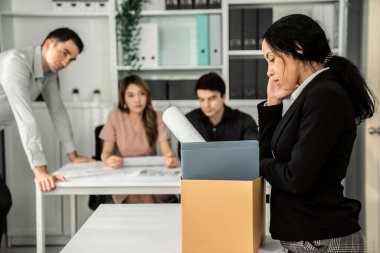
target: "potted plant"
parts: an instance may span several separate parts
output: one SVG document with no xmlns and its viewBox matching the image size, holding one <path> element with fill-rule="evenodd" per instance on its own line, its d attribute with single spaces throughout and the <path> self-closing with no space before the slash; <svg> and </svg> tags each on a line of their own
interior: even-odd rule
<svg viewBox="0 0 380 253">
<path fill-rule="evenodd" d="M 117 26 L 117 31 L 118 41 L 120 41 L 122 46 L 123 56 L 123 64 L 133 69 L 139 69 L 141 65 L 139 62 L 139 53 L 140 35 L 141 27 L 140 29 L 139 24 L 141 17 L 141 12 L 143 4 L 149 2 L 149 0 L 124 0 L 117 8 L 116 22 Z"/>
</svg>

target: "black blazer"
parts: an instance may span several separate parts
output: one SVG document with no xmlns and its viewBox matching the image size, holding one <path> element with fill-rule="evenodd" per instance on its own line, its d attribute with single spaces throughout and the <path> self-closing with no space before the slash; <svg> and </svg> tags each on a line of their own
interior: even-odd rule
<svg viewBox="0 0 380 253">
<path fill-rule="evenodd" d="M 262 103 L 258 105 L 259 120 L 260 170 L 262 175 L 272 185 L 271 202 L 271 218 L 270 231 L 273 238 L 288 241 L 305 241 L 325 239 L 349 235 L 360 230 L 358 222 L 358 217 L 361 205 L 359 201 L 348 199 L 343 196 L 343 187 L 340 182 L 345 177 L 356 135 L 356 126 L 353 106 L 347 92 L 339 84 L 332 71 L 326 70 L 314 78 L 304 89 L 282 118 L 282 104 L 274 106 L 266 106 Z"/>
</svg>

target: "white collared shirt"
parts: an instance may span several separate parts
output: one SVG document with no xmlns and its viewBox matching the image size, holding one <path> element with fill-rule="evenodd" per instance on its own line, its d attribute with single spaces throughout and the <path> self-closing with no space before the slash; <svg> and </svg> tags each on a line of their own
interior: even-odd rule
<svg viewBox="0 0 380 253">
<path fill-rule="evenodd" d="M 63 145 L 64 150 L 68 153 L 75 150 L 72 131 L 68 115 L 62 101 L 58 87 L 57 75 L 50 72 L 44 74 L 42 65 L 41 46 L 31 47 L 22 50 L 9 50 L 0 54 L 0 130 L 4 128 L 15 120 L 17 125 L 21 140 L 31 168 L 38 166 L 47 165 L 42 145 L 41 134 L 32 109 L 32 104 L 41 92 L 45 101 L 59 138 Z"/>
<path fill-rule="evenodd" d="M 282 115 L 284 115 L 293 103 L 299 96 L 303 90 L 317 75 L 326 70 L 330 68 L 328 67 L 326 67 L 315 72 L 307 78 L 304 81 L 291 95 L 290 98 L 287 98 L 282 101 L 283 103 Z"/>
</svg>

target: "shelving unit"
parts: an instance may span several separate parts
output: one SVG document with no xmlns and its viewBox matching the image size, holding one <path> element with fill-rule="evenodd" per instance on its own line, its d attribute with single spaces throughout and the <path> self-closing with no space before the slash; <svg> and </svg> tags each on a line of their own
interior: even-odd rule
<svg viewBox="0 0 380 253">
<path fill-rule="evenodd" d="M 241 0 L 228 0 L 228 10 L 246 10 L 271 8 L 273 14 L 272 21 L 275 21 L 283 16 L 296 13 L 306 14 L 317 20 L 325 31 L 328 38 L 331 39 L 331 47 L 334 54 L 345 56 L 346 54 L 347 7 L 348 8 L 347 0 L 317 0 L 313 1 L 299 0 Z M 228 56 L 230 60 L 234 60 L 236 64 L 242 59 L 242 69 L 243 65 L 247 60 L 251 61 L 250 65 L 257 65 L 256 70 L 261 73 L 257 73 L 257 80 L 252 80 L 252 82 L 256 82 L 257 86 L 267 86 L 263 76 L 259 76 L 262 72 L 264 68 L 261 62 L 259 68 L 259 60 L 263 58 L 260 46 L 254 50 L 228 50 Z M 233 89 L 233 97 L 240 96 L 236 90 L 243 89 L 247 83 L 247 81 L 242 80 L 242 87 L 234 87 L 235 83 L 229 83 L 230 93 Z M 235 79 L 232 75 L 231 79 L 229 71 L 225 76 L 226 80 Z M 256 96 L 260 96 L 259 87 L 256 87 L 257 91 Z M 256 43 L 258 43 L 258 39 L 262 36 L 258 34 Z M 256 59 L 256 63 L 252 63 L 252 59 Z M 245 91 L 241 91 L 242 97 Z M 244 32 L 242 31 L 242 37 L 244 36 Z M 236 71 L 236 67 L 235 65 L 234 71 Z M 226 64 L 229 65 L 229 60 Z M 262 90 L 266 87 L 262 87 L 261 90 Z"/>
<path fill-rule="evenodd" d="M 167 10 L 162 9 L 156 10 L 150 8 L 141 12 L 141 23 L 154 23 L 158 24 L 158 31 L 159 43 L 158 47 L 159 51 L 159 64 L 156 66 L 142 67 L 138 70 L 122 65 L 120 59 L 122 54 L 120 52 L 120 44 L 115 57 L 117 63 L 115 67 L 116 71 L 115 80 L 120 79 L 124 76 L 131 73 L 135 73 L 148 80 L 194 80 L 194 82 L 203 74 L 213 71 L 224 77 L 228 69 L 225 63 L 228 60 L 226 40 L 228 35 L 223 31 L 227 24 L 227 1 L 222 1 L 222 5 L 220 9 L 189 9 Z M 221 39 L 222 49 L 221 47 L 222 60 L 221 64 L 215 65 L 205 65 L 200 66 L 196 64 L 196 46 L 196 37 L 191 37 L 186 41 L 188 46 L 186 50 L 179 54 L 187 53 L 189 58 L 186 62 L 175 63 L 175 59 L 164 56 L 174 57 L 175 54 L 165 50 L 171 46 L 165 44 L 165 49 L 162 48 L 162 43 L 176 43 L 175 41 L 168 41 L 162 38 L 167 31 L 168 26 L 172 25 L 179 29 L 187 29 L 188 33 L 196 32 L 195 18 L 199 15 L 220 15 L 222 31 Z M 180 41 L 180 35 L 175 38 Z M 178 100 L 170 102 L 177 104 Z M 164 4 L 161 4 L 161 8 L 164 8 Z"/>
</svg>

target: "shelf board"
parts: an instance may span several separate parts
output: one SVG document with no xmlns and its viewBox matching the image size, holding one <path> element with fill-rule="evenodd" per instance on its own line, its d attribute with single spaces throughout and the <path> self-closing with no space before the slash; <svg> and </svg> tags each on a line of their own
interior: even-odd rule
<svg viewBox="0 0 380 253">
<path fill-rule="evenodd" d="M 21 17 L 51 17 L 58 18 L 62 17 L 64 18 L 68 17 L 85 18 L 108 18 L 109 16 L 108 14 L 98 13 L 68 13 L 48 12 L 35 13 L 19 12 L 0 12 L 0 16 Z"/>
<path fill-rule="evenodd" d="M 231 50 L 228 52 L 229 56 L 263 56 L 262 51 L 260 50 Z"/>
<path fill-rule="evenodd" d="M 143 11 L 141 12 L 141 16 L 145 17 L 152 16 L 175 16 L 190 15 L 209 14 L 221 14 L 223 10 L 219 9 L 185 9 L 183 10 L 167 10 L 147 11 Z"/>
<path fill-rule="evenodd" d="M 224 67 L 221 65 L 208 65 L 206 66 L 165 66 L 147 67 L 143 67 L 138 70 L 136 69 L 132 69 L 131 67 L 123 66 L 119 66 L 118 65 L 117 70 L 122 71 L 122 70 L 127 71 L 177 71 L 175 70 L 181 71 L 186 70 L 190 71 L 199 70 L 210 70 L 221 69 Z"/>
<path fill-rule="evenodd" d="M 316 0 L 312 1 L 308 0 L 262 0 L 254 2 L 251 0 L 229 0 L 228 3 L 230 5 L 252 5 L 271 4 L 276 4 L 274 5 L 283 4 L 291 4 L 306 3 L 308 4 L 313 3 L 311 4 L 320 3 L 334 3 L 339 1 L 337 0 Z"/>
<path fill-rule="evenodd" d="M 244 57 L 263 57 L 262 51 L 260 50 L 230 50 L 228 53 L 229 56 Z M 341 50 L 338 48 L 333 48 L 332 51 L 334 54 L 339 55 Z"/>
</svg>

